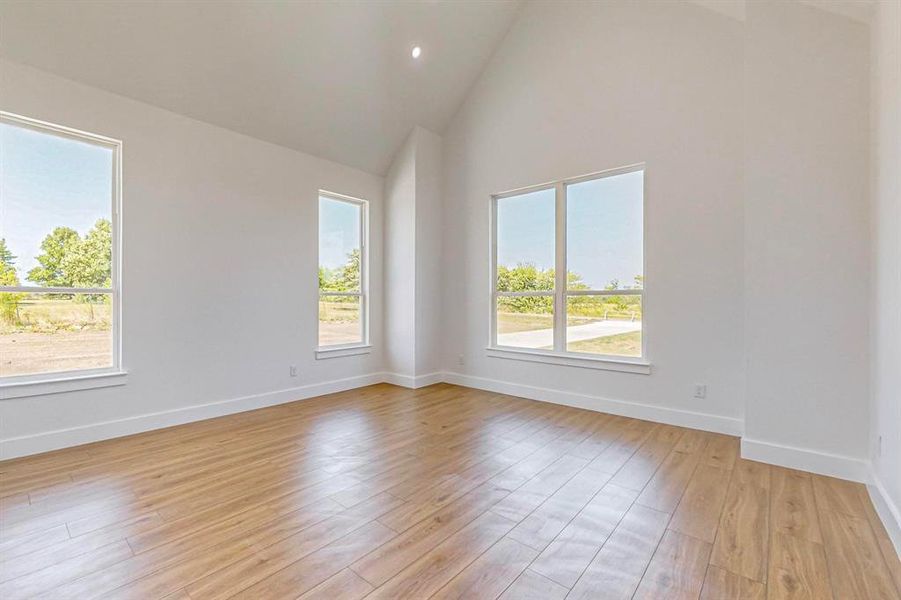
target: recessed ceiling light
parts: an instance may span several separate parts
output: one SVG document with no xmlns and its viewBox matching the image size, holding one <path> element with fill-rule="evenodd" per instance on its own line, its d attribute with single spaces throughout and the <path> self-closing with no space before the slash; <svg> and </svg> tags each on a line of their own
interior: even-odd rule
<svg viewBox="0 0 901 600">
<path fill-rule="evenodd" d="M 411 52 L 412 58 L 417 59 L 421 56 L 422 51 L 420 46 L 414 46 Z"/>
</svg>

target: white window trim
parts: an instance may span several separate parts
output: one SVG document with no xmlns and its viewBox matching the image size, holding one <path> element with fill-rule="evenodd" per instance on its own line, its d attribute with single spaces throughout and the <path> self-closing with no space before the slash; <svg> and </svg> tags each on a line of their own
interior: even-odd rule
<svg viewBox="0 0 901 600">
<path fill-rule="evenodd" d="M 369 258 L 369 204 L 367 200 L 320 189 L 317 198 L 317 208 L 319 196 L 333 200 L 350 203 L 359 207 L 361 211 L 360 226 L 360 279 L 360 292 L 331 292 L 319 290 L 317 285 L 318 298 L 325 296 L 347 296 L 360 298 L 361 342 L 348 344 L 337 344 L 322 346 L 318 346 L 319 324 L 317 317 L 316 339 L 318 343 L 314 350 L 314 355 L 317 360 L 367 354 L 371 352 L 370 338 Z M 317 234 L 317 256 L 319 240 Z M 317 257 L 317 271 L 319 262 Z"/>
<path fill-rule="evenodd" d="M 109 293 L 111 297 L 112 325 L 112 366 L 100 369 L 85 369 L 50 372 L 28 375 L 0 377 L 0 399 L 14 398 L 122 385 L 127 382 L 127 373 L 123 366 L 121 326 L 122 318 L 122 188 L 122 156 L 123 144 L 120 140 L 0 110 L 0 121 L 37 131 L 109 148 L 113 151 L 112 196 L 111 216 L 112 234 L 111 263 L 111 288 L 68 288 L 13 286 L 0 286 L 0 292 L 51 293 Z"/>
<path fill-rule="evenodd" d="M 488 357 L 575 367 L 641 374 L 651 374 L 651 364 L 643 360 L 624 357 L 609 358 L 605 355 L 598 355 L 572 352 L 560 353 L 535 349 L 500 346 L 489 347 L 485 349 Z"/>
<path fill-rule="evenodd" d="M 486 352 L 489 357 L 643 374 L 651 374 L 651 364 L 648 357 L 647 294 L 645 286 L 641 289 L 589 290 L 567 291 L 566 283 L 566 187 L 574 184 L 645 170 L 645 162 L 597 172 L 557 181 L 520 188 L 490 195 L 489 254 L 490 260 L 489 279 L 490 300 L 489 305 L 489 338 Z M 549 189 L 555 190 L 555 287 L 554 291 L 528 292 L 498 292 L 497 287 L 497 200 Z M 640 357 L 630 357 L 572 352 L 566 351 L 566 297 L 577 295 L 640 295 L 642 300 L 642 348 Z M 545 350 L 505 346 L 497 344 L 497 298 L 518 296 L 554 296 L 554 350 Z M 646 273 L 646 199 L 647 191 L 646 186 L 643 193 L 642 228 L 642 276 Z"/>
<path fill-rule="evenodd" d="M 128 380 L 128 373 L 123 371 L 110 371 L 106 368 L 96 370 L 87 370 L 50 373 L 51 377 L 40 379 L 35 378 L 27 379 L 18 382 L 10 381 L 0 382 L 0 399 L 10 399 L 77 391 L 119 386 L 125 385 Z"/>
<path fill-rule="evenodd" d="M 315 351 L 315 358 L 318 360 L 368 354 L 372 352 L 372 346 L 367 344 L 363 345 L 357 344 L 348 344 L 346 345 L 337 345 L 322 347 L 318 347 Z"/>
</svg>

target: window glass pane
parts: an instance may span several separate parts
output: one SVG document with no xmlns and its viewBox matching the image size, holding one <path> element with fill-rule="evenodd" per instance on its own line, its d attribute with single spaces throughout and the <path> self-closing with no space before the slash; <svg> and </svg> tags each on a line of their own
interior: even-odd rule
<svg viewBox="0 0 901 600">
<path fill-rule="evenodd" d="M 319 197 L 319 290 L 336 292 L 361 291 L 361 223 L 362 209 L 360 205 L 350 202 L 337 200 L 326 197 Z"/>
<path fill-rule="evenodd" d="M 319 334 L 318 343 L 320 347 L 330 345 L 363 343 L 361 315 L 361 298 L 357 296 L 335 296 L 321 295 L 319 302 Z"/>
<path fill-rule="evenodd" d="M 107 368 L 113 366 L 111 294 L 86 295 L 80 294 L 0 293 L 0 377 L 36 374 L 83 369 Z"/>
<path fill-rule="evenodd" d="M 630 289 L 642 287 L 643 269 L 643 170 L 569 185 L 567 185 L 567 211 L 566 209 L 568 289 L 579 290 Z"/>
<path fill-rule="evenodd" d="M 47 287 L 111 287 L 113 152 L 110 148 L 6 123 L 0 124 L 0 236 L 5 242 L 0 250 L 3 257 L 0 285 Z"/>
<path fill-rule="evenodd" d="M 589 296 L 567 296 L 567 327 L 566 331 L 567 351 L 596 354 L 636 357 L 641 357 L 642 313 L 641 295 Z"/>
<path fill-rule="evenodd" d="M 497 291 L 551 291 L 554 286 L 555 242 L 555 189 L 547 189 L 497 200 Z"/>
<path fill-rule="evenodd" d="M 497 297 L 497 344 L 503 346 L 553 350 L 553 323 L 554 319 L 553 304 L 553 296 L 518 296 L 516 297 Z"/>
</svg>

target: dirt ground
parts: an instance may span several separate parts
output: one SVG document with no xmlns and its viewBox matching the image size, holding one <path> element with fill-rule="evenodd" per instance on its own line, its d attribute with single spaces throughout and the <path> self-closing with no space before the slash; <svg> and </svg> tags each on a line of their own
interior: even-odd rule
<svg viewBox="0 0 901 600">
<path fill-rule="evenodd" d="M 83 331 L 79 332 L 36 333 L 24 332 L 0 334 L 0 376 L 10 376 L 107 367 L 112 365 L 112 337 L 110 331 Z M 360 338 L 359 323 L 323 323 L 320 333 L 320 345 L 340 344 L 358 342 Z"/>
<path fill-rule="evenodd" d="M 320 322 L 319 327 L 319 346 L 360 342 L 360 326 L 359 322 Z"/>
<path fill-rule="evenodd" d="M 112 365 L 112 337 L 110 331 L 83 331 L 79 332 L 37 333 L 8 333 L 0 334 L 0 376 L 9 376 L 106 367 Z"/>
</svg>

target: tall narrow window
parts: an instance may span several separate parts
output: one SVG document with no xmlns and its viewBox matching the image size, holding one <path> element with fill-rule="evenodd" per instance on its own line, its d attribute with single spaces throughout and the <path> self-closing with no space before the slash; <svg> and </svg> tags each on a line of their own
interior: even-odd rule
<svg viewBox="0 0 901 600">
<path fill-rule="evenodd" d="M 362 200 L 321 191 L 319 198 L 319 309 L 318 344 L 320 348 L 335 348 L 361 346 L 368 343 L 367 248 L 367 203 Z"/>
<path fill-rule="evenodd" d="M 494 211 L 492 345 L 499 348 L 529 349 L 558 354 L 589 355 L 622 359 L 641 359 L 645 356 L 642 324 L 643 294 L 643 167 L 631 167 L 493 196 Z"/>
<path fill-rule="evenodd" d="M 120 368 L 119 337 L 118 230 L 121 142 L 0 112 L 0 381 L 10 382 L 56 378 L 62 373 L 90 374 L 116 371 Z"/>
</svg>

